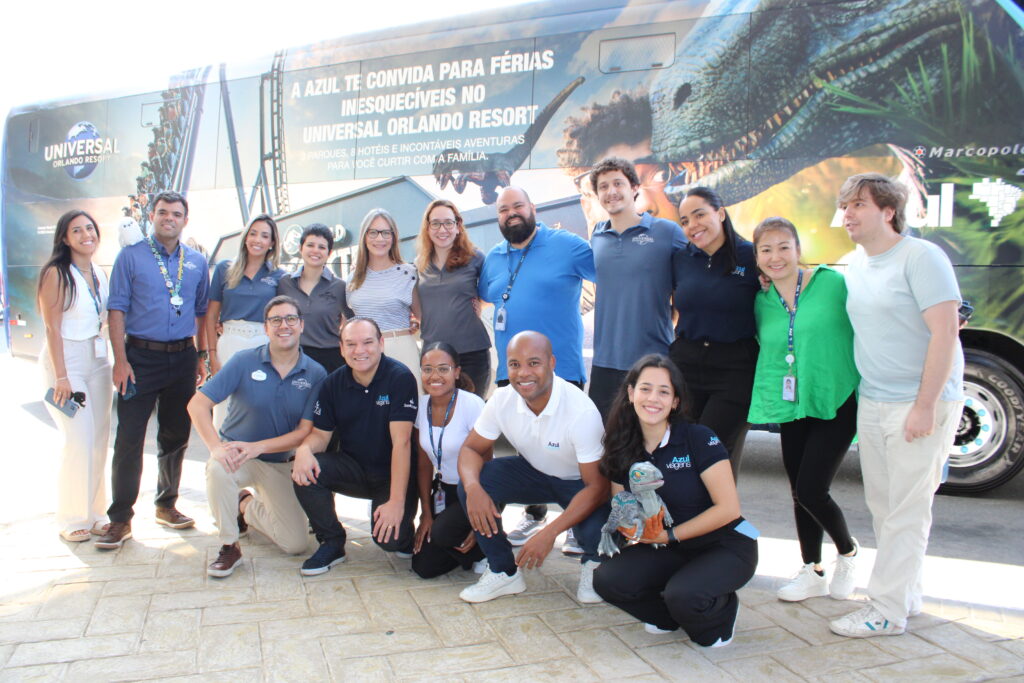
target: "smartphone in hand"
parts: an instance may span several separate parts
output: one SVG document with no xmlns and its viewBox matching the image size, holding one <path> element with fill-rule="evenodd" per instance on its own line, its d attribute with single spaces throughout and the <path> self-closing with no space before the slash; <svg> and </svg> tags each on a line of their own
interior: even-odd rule
<svg viewBox="0 0 1024 683">
<path fill-rule="evenodd" d="M 75 401 L 71 398 L 68 398 L 62 406 L 57 403 L 54 398 L 54 391 L 51 386 L 47 391 L 44 400 L 51 405 L 69 417 L 74 417 L 79 409 L 81 408 L 80 404 Z"/>
</svg>

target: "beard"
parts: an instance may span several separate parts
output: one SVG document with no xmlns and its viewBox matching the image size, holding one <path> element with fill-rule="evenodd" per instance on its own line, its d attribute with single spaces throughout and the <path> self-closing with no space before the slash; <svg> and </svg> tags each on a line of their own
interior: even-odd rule
<svg viewBox="0 0 1024 683">
<path fill-rule="evenodd" d="M 528 216 L 516 216 L 522 220 L 511 224 L 510 221 L 516 217 L 511 216 L 506 219 L 504 223 L 499 220 L 499 228 L 504 238 L 511 244 L 519 244 L 527 240 L 533 233 L 536 228 L 536 224 L 535 215 L 532 214 Z"/>
</svg>

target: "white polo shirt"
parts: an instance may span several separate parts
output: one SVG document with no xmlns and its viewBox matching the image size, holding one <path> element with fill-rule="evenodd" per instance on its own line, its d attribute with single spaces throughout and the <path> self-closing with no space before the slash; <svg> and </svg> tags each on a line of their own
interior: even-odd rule
<svg viewBox="0 0 1024 683">
<path fill-rule="evenodd" d="M 603 424 L 598 410 L 589 397 L 581 390 L 555 375 L 550 400 L 540 415 L 535 415 L 511 385 L 497 389 L 484 408 L 474 427 L 475 431 L 484 438 L 495 441 L 503 433 L 511 444 L 534 468 L 548 475 L 567 480 L 580 480 L 579 463 L 597 462 L 602 454 Z"/>
</svg>

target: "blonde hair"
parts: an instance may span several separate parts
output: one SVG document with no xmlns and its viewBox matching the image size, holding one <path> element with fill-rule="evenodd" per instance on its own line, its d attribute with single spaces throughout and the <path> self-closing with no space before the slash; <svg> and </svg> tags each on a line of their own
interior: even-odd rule
<svg viewBox="0 0 1024 683">
<path fill-rule="evenodd" d="M 396 264 L 404 263 L 398 246 L 399 236 L 396 222 L 390 213 L 382 208 L 374 208 L 367 213 L 361 223 L 359 241 L 355 266 L 348 284 L 348 290 L 355 290 L 361 287 L 365 280 L 367 270 L 369 263 L 369 253 L 366 241 L 366 234 L 371 224 L 379 217 L 386 221 L 393 235 L 389 252 L 389 258 Z"/>
<path fill-rule="evenodd" d="M 232 289 L 238 286 L 248 265 L 248 253 L 246 242 L 249 233 L 254 225 L 259 222 L 265 222 L 270 229 L 272 245 L 265 255 L 264 260 L 269 266 L 272 271 L 278 268 L 280 250 L 277 225 L 273 218 L 266 214 L 260 214 L 252 219 L 243 234 L 240 243 L 238 256 L 228 269 L 226 276 L 225 289 Z"/>
<path fill-rule="evenodd" d="M 901 234 L 905 231 L 906 227 L 905 209 L 908 197 L 908 190 L 904 185 L 895 179 L 879 173 L 863 173 L 849 177 L 841 187 L 837 201 L 838 205 L 848 204 L 859 196 L 863 189 L 867 191 L 876 205 L 880 208 L 892 208 L 894 213 L 891 224 L 896 233 Z"/>
<path fill-rule="evenodd" d="M 435 199 L 429 204 L 424 212 L 420 231 L 417 240 L 417 254 L 415 262 L 416 267 L 419 272 L 425 272 L 433 261 L 435 253 L 435 247 L 429 235 L 430 214 L 435 208 L 442 207 L 448 208 L 453 212 L 457 226 L 457 233 L 445 264 L 449 270 L 463 266 L 470 262 L 476 250 L 465 229 L 461 214 L 453 202 L 446 199 Z"/>
</svg>

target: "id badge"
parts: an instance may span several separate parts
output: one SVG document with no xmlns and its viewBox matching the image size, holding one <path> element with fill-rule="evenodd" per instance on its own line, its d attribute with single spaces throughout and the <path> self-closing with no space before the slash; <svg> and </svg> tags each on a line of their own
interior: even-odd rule
<svg viewBox="0 0 1024 683">
<path fill-rule="evenodd" d="M 439 486 L 433 495 L 433 502 L 434 514 L 437 515 L 441 513 L 445 508 L 445 493 Z"/>
<path fill-rule="evenodd" d="M 503 305 L 496 313 L 494 323 L 494 329 L 497 331 L 505 331 L 507 323 L 507 313 L 505 308 Z"/>
<path fill-rule="evenodd" d="M 796 377 L 788 374 L 783 378 L 782 389 L 782 400 L 793 402 L 796 400 Z"/>
<path fill-rule="evenodd" d="M 94 338 L 94 356 L 98 359 L 102 359 L 107 357 L 107 343 L 105 339 L 99 336 Z"/>
</svg>

